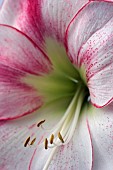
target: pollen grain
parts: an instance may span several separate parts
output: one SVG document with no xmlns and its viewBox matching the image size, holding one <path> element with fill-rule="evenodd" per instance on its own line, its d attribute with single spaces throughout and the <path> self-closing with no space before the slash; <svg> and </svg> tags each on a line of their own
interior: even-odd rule
<svg viewBox="0 0 113 170">
<path fill-rule="evenodd" d="M 58 134 L 58 138 L 60 139 L 63 144 L 64 142 L 64 140 L 60 132 Z"/>
<path fill-rule="evenodd" d="M 36 139 L 35 137 L 31 142 L 30 145 L 33 145 L 35 143 Z"/>
<path fill-rule="evenodd" d="M 30 135 L 26 140 L 24 144 L 24 146 L 25 148 L 28 144 L 30 140 Z"/>
<path fill-rule="evenodd" d="M 46 137 L 45 142 L 45 149 L 48 149 L 48 141 Z"/>
<path fill-rule="evenodd" d="M 50 144 L 53 144 L 54 137 L 53 133 L 50 138 Z"/>
<path fill-rule="evenodd" d="M 37 125 L 37 127 L 39 127 L 46 121 L 44 120 L 40 121 Z"/>
</svg>

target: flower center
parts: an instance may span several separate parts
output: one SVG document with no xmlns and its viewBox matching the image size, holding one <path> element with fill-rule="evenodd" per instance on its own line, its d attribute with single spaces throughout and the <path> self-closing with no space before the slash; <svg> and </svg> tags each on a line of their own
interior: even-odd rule
<svg viewBox="0 0 113 170">
<path fill-rule="evenodd" d="M 48 40 L 46 44 L 47 44 L 47 52 L 52 64 L 53 69 L 52 70 L 49 74 L 37 77 L 38 76 L 32 76 L 26 79 L 25 81 L 35 87 L 42 97 L 43 96 L 44 103 L 46 103 L 46 105 L 52 101 L 61 99 L 65 101 L 67 98 L 69 104 L 66 110 L 61 119 L 52 130 L 50 134 L 50 136 L 45 138 L 45 149 L 56 147 L 67 144 L 71 139 L 74 133 L 79 117 L 81 113 L 85 108 L 89 102 L 88 100 L 89 94 L 89 92 L 87 86 L 86 78 L 84 72 L 85 74 L 85 69 L 82 68 L 80 69 L 74 66 L 73 65 L 68 58 L 66 53 L 64 49 L 61 46 L 54 42 L 50 40 Z M 45 129 L 42 124 L 46 121 L 44 120 L 43 120 L 36 125 L 39 127 L 41 126 L 45 131 Z"/>
<path fill-rule="evenodd" d="M 85 89 L 80 86 L 79 86 L 74 95 L 71 102 L 70 103 L 65 113 L 62 118 L 56 126 L 53 131 L 50 137 L 49 138 L 48 140 L 46 137 L 45 142 L 45 149 L 53 147 L 67 144 L 71 139 L 75 130 L 78 120 L 79 117 L 81 112 L 82 107 L 84 107 L 83 105 L 85 97 L 86 97 Z M 50 141 L 50 144 L 48 144 L 48 141 Z"/>
</svg>

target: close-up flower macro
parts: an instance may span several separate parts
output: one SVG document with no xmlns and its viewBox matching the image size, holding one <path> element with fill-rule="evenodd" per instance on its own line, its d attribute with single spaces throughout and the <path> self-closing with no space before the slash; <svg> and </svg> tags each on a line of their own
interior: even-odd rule
<svg viewBox="0 0 113 170">
<path fill-rule="evenodd" d="M 0 2 L 0 170 L 113 170 L 113 0 L 4 0 Z"/>
</svg>

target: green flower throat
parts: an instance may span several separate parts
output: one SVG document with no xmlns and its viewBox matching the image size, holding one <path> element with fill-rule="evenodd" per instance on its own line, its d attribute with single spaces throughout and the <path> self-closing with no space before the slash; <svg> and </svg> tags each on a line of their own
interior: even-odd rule
<svg viewBox="0 0 113 170">
<path fill-rule="evenodd" d="M 68 103 L 67 109 L 65 111 L 61 119 L 57 124 L 51 131 L 50 136 L 45 138 L 45 149 L 58 146 L 67 144 L 71 139 L 74 133 L 79 118 L 82 111 L 86 108 L 89 103 L 88 99 L 89 95 L 89 91 L 87 87 L 86 79 L 85 74 L 85 69 L 79 69 L 74 66 L 69 60 L 65 51 L 61 46 L 56 43 L 51 40 L 47 41 L 47 53 L 51 61 L 52 65 L 52 71 L 48 74 L 40 76 L 33 76 L 26 79 L 25 81 L 34 87 L 42 97 L 45 104 L 47 105 L 52 102 L 54 101 L 61 100 L 67 101 L 66 104 Z M 38 124 L 39 125 L 45 121 L 43 121 Z"/>
</svg>

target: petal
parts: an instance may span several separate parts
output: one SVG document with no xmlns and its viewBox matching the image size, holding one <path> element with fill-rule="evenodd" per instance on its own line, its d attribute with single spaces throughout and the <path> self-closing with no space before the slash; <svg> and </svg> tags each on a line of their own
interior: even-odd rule
<svg viewBox="0 0 113 170">
<path fill-rule="evenodd" d="M 85 64 L 86 68 L 86 74 L 88 82 L 88 86 L 90 91 L 91 99 L 92 103 L 97 107 L 101 107 L 112 102 L 113 98 L 113 86 L 112 88 L 113 80 L 113 26 L 112 28 L 113 21 L 113 17 L 105 26 L 94 34 L 92 36 L 82 48 L 81 52 L 80 50 L 80 55 L 84 64 Z"/>
<path fill-rule="evenodd" d="M 2 170 L 6 170 L 15 169 L 15 170 L 19 169 L 23 169 L 23 166 L 25 170 L 27 170 L 28 164 L 29 160 L 30 161 L 32 153 L 33 153 L 35 148 L 24 148 L 24 142 L 29 135 L 29 132 L 27 127 L 22 129 L 21 126 L 21 124 L 17 126 L 16 125 L 14 122 L 10 121 L 2 121 L 0 124 L 0 136 L 1 134 L 0 143 L 1 143 L 0 150 L 0 169 Z M 25 123 L 23 122 L 21 121 L 21 123 Z"/>
<path fill-rule="evenodd" d="M 96 170 L 101 170 L 99 169 L 106 170 L 112 170 L 113 168 L 113 103 L 110 104 L 110 105 L 100 109 L 101 108 L 95 108 L 93 107 L 89 112 L 89 118 L 88 118 L 90 130 L 91 133 L 93 146 L 94 154 L 93 169 Z"/>
<path fill-rule="evenodd" d="M 66 36 L 67 45 L 69 56 L 71 56 L 72 59 L 74 64 L 76 64 L 78 67 L 81 64 L 79 60 L 81 59 L 81 56 L 78 57 L 80 50 L 81 49 L 83 44 L 85 44 L 90 37 L 98 30 L 101 28 L 112 18 L 113 14 L 113 7 L 112 3 L 98 2 L 90 2 L 87 4 L 80 10 L 78 12 L 72 20 L 69 25 L 67 29 Z M 101 23 L 100 21 L 101 18 Z M 106 12 L 107 10 L 107 14 Z"/>
<path fill-rule="evenodd" d="M 73 4 L 73 0 L 68 1 L 60 0 L 62 1 L 52 0 L 45 0 L 47 1 L 39 0 L 20 0 L 16 1 L 10 0 L 5 0 L 5 1 L 0 12 L 0 23 L 11 25 L 19 29 L 25 33 L 33 39 L 38 45 L 42 46 L 43 41 L 49 36 L 50 37 L 56 38 L 61 41 L 64 41 L 64 36 L 66 28 L 72 18 L 83 5 L 89 1 L 87 0 L 80 0 L 82 1 L 76 0 Z"/>
<path fill-rule="evenodd" d="M 91 170 L 92 166 L 92 147 L 91 140 L 87 124 L 86 117 L 84 116 L 80 119 L 79 123 L 72 140 L 66 145 L 60 147 L 55 150 L 55 148 L 49 149 L 45 151 L 44 150 L 40 150 L 40 148 L 37 148 L 34 158 L 31 165 L 30 170 L 32 169 L 35 170 L 39 169 L 40 170 L 44 168 L 46 169 L 48 166 L 46 168 L 46 166 L 48 163 L 49 159 L 51 160 L 48 170 L 55 169 L 53 170 L 61 169 L 61 170 L 65 169 L 65 170 L 69 169 L 73 170 L 78 169 L 82 170 L 86 169 L 87 170 Z M 45 159 L 43 160 L 42 161 L 42 156 Z M 44 160 L 45 166 L 43 163 Z M 39 155 L 41 156 L 38 156 Z M 50 158 L 51 157 L 51 159 Z"/>
<path fill-rule="evenodd" d="M 42 101 L 41 96 L 37 95 L 37 91 L 30 86 L 29 86 L 21 80 L 26 77 L 30 73 L 35 75 L 47 73 L 50 69 L 50 65 L 49 61 L 45 55 L 39 50 L 37 46 L 33 44 L 30 40 L 21 33 L 18 31 L 10 27 L 0 25 L 0 30 L 0 81 L 0 119 L 9 119 L 19 117 L 23 115 L 25 115 L 32 112 L 37 109 L 42 105 Z"/>
<path fill-rule="evenodd" d="M 41 110 L 31 115 L 28 115 L 19 119 L 3 121 L 0 121 L 0 169 L 3 170 L 19 170 L 21 169 L 28 170 L 32 161 L 36 148 L 38 145 L 42 150 L 44 149 L 44 154 L 42 158 L 42 163 L 46 152 L 44 148 L 44 144 L 43 143 L 44 139 L 48 133 L 48 131 L 41 129 L 41 127 L 37 128 L 37 123 L 44 119 L 46 120 L 44 125 L 43 125 L 46 129 L 51 128 L 53 128 L 55 124 L 59 121 L 65 109 L 65 107 L 61 107 L 63 104 L 62 100 L 55 102 L 47 106 Z M 31 137 L 31 141 L 29 143 L 36 137 L 36 141 L 35 141 L 34 145 L 30 146 L 28 144 L 25 148 L 24 143 L 29 136 Z M 38 162 L 37 161 L 35 166 L 36 166 Z M 38 157 L 40 156 L 39 154 Z M 34 167 L 33 170 L 35 169 Z"/>
<path fill-rule="evenodd" d="M 87 6 L 86 6 L 69 28 L 68 42 L 69 52 L 73 59 L 73 62 L 79 66 L 80 67 L 85 66 L 87 80 L 92 102 L 96 107 L 101 107 L 107 104 L 112 101 L 113 95 L 113 90 L 111 84 L 113 84 L 113 78 L 112 73 L 113 71 L 112 66 L 113 68 L 112 45 L 112 39 L 113 31 L 112 27 L 113 19 L 112 20 L 113 12 L 113 4 L 111 3 L 99 2 L 92 2 Z M 80 29 L 80 24 L 82 21 L 82 29 Z M 73 30 L 76 26 L 77 33 Z M 101 21 L 100 23 L 100 19 L 101 17 Z M 107 13 L 105 12 L 108 11 Z"/>
<path fill-rule="evenodd" d="M 0 63 L 0 120 L 7 119 L 17 118 L 24 115 L 31 113 L 38 109 L 43 103 L 41 97 L 38 97 L 36 91 L 31 87 L 21 82 L 21 78 L 25 77 L 25 73 L 22 72 L 9 67 L 4 65 Z"/>
<path fill-rule="evenodd" d="M 37 75 L 47 73 L 51 70 L 51 67 L 50 62 L 46 55 L 41 51 L 40 50 L 33 41 L 32 41 L 22 33 L 12 27 L 4 25 L 0 25 L 0 63 L 2 63 L 9 66 L 20 70 L 25 72 Z"/>
</svg>

